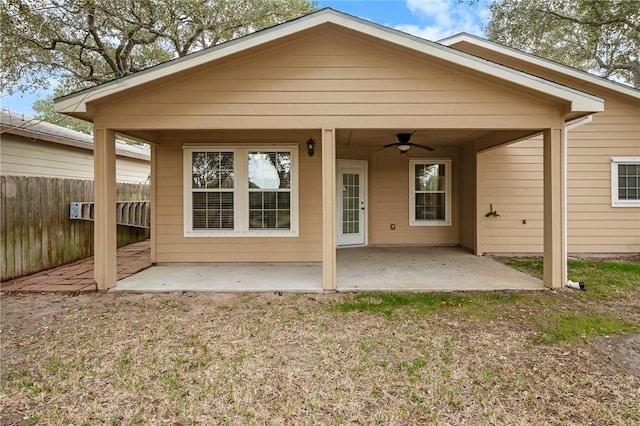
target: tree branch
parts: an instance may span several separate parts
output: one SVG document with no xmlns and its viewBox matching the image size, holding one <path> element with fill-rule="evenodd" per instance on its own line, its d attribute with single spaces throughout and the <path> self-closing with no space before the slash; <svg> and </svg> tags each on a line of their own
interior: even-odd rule
<svg viewBox="0 0 640 426">
<path fill-rule="evenodd" d="M 88 9 L 87 14 L 87 22 L 88 30 L 97 46 L 97 51 L 102 57 L 105 61 L 107 65 L 111 68 L 116 76 L 120 76 L 118 72 L 118 67 L 114 60 L 109 56 L 103 43 L 96 29 L 95 24 L 95 14 L 96 10 L 95 6 L 91 5 Z"/>
<path fill-rule="evenodd" d="M 536 9 L 538 12 L 549 15 L 553 16 L 559 19 L 564 20 L 581 25 L 593 26 L 596 27 L 606 25 L 620 24 L 624 24 L 628 26 L 636 32 L 640 32 L 640 23 L 635 23 L 626 18 L 617 17 L 613 18 L 596 21 L 592 20 L 586 20 L 580 19 L 573 17 L 564 15 L 554 11 L 546 9 Z"/>
</svg>

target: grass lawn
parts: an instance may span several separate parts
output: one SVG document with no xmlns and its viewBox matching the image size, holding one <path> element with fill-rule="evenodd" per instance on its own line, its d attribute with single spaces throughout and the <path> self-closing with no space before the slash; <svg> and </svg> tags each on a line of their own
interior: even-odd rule
<svg viewBox="0 0 640 426">
<path fill-rule="evenodd" d="M 355 424 L 523 424 L 589 424 L 640 425 L 640 263 L 577 261 L 570 264 L 570 279 L 587 283 L 587 292 L 568 290 L 529 292 L 399 294 L 395 293 L 325 294 L 144 294 L 98 293 L 77 295 L 3 294 L 1 298 L 1 354 L 0 411 L 3 424 Z M 500 260 L 534 275 L 541 274 L 541 262 L 534 258 Z"/>
</svg>

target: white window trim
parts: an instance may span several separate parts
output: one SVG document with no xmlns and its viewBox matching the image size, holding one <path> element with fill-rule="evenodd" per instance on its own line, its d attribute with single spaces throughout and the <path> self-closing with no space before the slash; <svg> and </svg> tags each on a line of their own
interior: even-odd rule
<svg viewBox="0 0 640 426">
<path fill-rule="evenodd" d="M 409 159 L 409 226 L 451 226 L 452 208 L 452 159 L 437 159 L 430 158 L 426 159 Z M 445 164 L 445 220 L 415 220 L 415 164 Z"/>
<path fill-rule="evenodd" d="M 618 165 L 623 164 L 640 164 L 640 157 L 611 157 L 611 203 L 612 207 L 640 207 L 640 200 L 619 200 L 618 197 Z"/>
<path fill-rule="evenodd" d="M 185 144 L 183 148 L 183 207 L 184 237 L 299 237 L 298 169 L 298 145 L 285 144 L 273 145 L 237 145 L 233 146 L 225 145 L 191 145 Z M 290 212 L 291 229 L 273 229 L 265 230 L 249 229 L 249 212 L 248 164 L 247 159 L 249 151 L 291 151 L 292 168 L 291 166 Z M 233 152 L 235 177 L 234 184 L 234 230 L 219 229 L 193 230 L 192 199 L 192 152 L 218 152 L 220 151 Z"/>
</svg>

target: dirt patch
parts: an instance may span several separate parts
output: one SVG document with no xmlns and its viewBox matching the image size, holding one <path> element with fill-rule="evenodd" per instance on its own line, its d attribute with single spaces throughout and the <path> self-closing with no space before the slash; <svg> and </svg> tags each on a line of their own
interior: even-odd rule
<svg viewBox="0 0 640 426">
<path fill-rule="evenodd" d="M 623 370 L 640 377 L 640 334 L 634 334 L 630 335 L 623 335 L 602 337 L 594 340 L 593 345 L 598 349 L 613 363 Z"/>
</svg>

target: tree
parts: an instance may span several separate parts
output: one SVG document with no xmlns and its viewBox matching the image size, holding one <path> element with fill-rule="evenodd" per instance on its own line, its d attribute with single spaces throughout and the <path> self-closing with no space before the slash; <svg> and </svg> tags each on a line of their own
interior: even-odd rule
<svg viewBox="0 0 640 426">
<path fill-rule="evenodd" d="M 64 127 L 92 135 L 93 129 L 93 125 L 89 122 L 65 115 L 58 113 L 54 111 L 54 97 L 47 97 L 49 98 L 40 99 L 34 102 L 32 109 L 36 112 L 35 118 L 55 124 Z"/>
<path fill-rule="evenodd" d="M 60 92 L 74 91 L 99 84 L 134 73 L 159 63 L 209 47 L 311 12 L 315 7 L 314 0 L 5 0 L 0 8 L 1 63 L 0 78 L 3 91 L 9 93 L 42 87 L 51 78 L 58 79 Z"/>
<path fill-rule="evenodd" d="M 489 6 L 491 16 L 487 28 L 488 39 L 580 69 L 596 73 L 608 78 L 619 79 L 640 89 L 640 0 L 497 0 Z"/>
</svg>

